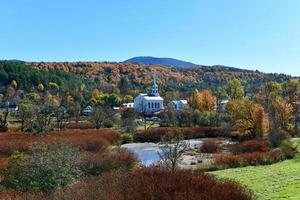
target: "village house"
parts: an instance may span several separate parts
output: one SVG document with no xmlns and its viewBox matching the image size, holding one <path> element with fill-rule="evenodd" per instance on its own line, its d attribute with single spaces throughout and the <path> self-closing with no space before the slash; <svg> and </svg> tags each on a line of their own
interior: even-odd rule
<svg viewBox="0 0 300 200">
<path fill-rule="evenodd" d="M 176 111 L 179 112 L 183 112 L 185 107 L 189 104 L 188 103 L 187 100 L 176 100 L 172 101 L 172 102 L 174 106 Z"/>
</svg>

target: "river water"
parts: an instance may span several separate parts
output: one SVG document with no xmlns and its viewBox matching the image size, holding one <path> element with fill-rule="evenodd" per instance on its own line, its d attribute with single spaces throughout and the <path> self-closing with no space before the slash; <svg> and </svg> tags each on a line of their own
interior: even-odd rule
<svg viewBox="0 0 300 200">
<path fill-rule="evenodd" d="M 127 148 L 135 153 L 138 157 L 144 166 L 149 166 L 160 160 L 159 154 L 157 154 L 161 151 L 160 148 L 165 144 L 161 143 L 129 143 L 121 146 L 121 147 L 126 148 Z M 193 147 L 197 146 L 203 142 L 203 140 L 201 139 L 193 139 L 189 140 L 185 140 L 185 142 L 188 142 L 190 146 L 190 148 L 195 148 Z"/>
</svg>

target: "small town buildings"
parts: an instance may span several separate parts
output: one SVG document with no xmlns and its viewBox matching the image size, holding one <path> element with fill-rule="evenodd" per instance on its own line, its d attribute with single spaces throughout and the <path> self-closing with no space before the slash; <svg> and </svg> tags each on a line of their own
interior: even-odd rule
<svg viewBox="0 0 300 200">
<path fill-rule="evenodd" d="M 156 77 L 154 73 L 153 78 L 153 83 L 151 93 L 149 94 L 142 93 L 135 97 L 134 102 L 134 108 L 135 112 L 138 112 L 145 113 L 149 114 L 161 111 L 164 107 L 163 102 L 164 104 L 164 99 L 161 97 L 160 96 L 158 90 L 158 86 L 156 82 Z"/>
<path fill-rule="evenodd" d="M 58 112 L 62 114 L 66 114 L 68 111 L 66 106 L 61 105 L 58 109 Z"/>
<path fill-rule="evenodd" d="M 134 103 L 133 102 L 131 103 L 124 103 L 123 102 L 122 107 L 130 109 L 134 109 Z"/>
<path fill-rule="evenodd" d="M 89 105 L 85 107 L 82 112 L 84 116 L 85 115 L 88 115 L 93 112 L 93 110 L 92 106 Z"/>
<path fill-rule="evenodd" d="M 172 102 L 174 106 L 176 111 L 179 112 L 183 112 L 185 107 L 189 104 L 188 103 L 187 100 L 176 100 L 172 101 Z"/>
<path fill-rule="evenodd" d="M 223 113 L 226 112 L 226 107 L 229 101 L 228 99 L 223 99 L 225 100 L 221 100 L 219 104 L 217 109 L 219 110 L 217 111 Z"/>
<path fill-rule="evenodd" d="M 12 104 L 8 102 L 6 102 L 6 104 L 0 108 L 2 112 L 15 113 L 18 111 L 18 106 L 16 104 Z"/>
</svg>

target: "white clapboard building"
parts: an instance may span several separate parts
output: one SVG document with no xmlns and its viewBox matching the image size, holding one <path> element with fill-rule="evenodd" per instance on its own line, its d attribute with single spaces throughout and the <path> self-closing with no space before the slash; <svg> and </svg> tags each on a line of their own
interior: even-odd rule
<svg viewBox="0 0 300 200">
<path fill-rule="evenodd" d="M 156 82 L 156 76 L 154 73 L 153 78 L 153 82 L 152 89 L 150 94 L 142 93 L 135 97 L 134 102 L 134 108 L 135 112 L 148 113 L 153 113 L 161 111 L 164 107 L 163 102 L 164 104 L 164 99 L 161 97 L 160 96 L 158 90 L 158 86 Z"/>
</svg>

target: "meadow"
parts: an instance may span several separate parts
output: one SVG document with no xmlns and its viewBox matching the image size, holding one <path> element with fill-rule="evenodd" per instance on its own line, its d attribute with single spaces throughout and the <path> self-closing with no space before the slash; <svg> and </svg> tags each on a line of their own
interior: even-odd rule
<svg viewBox="0 0 300 200">
<path fill-rule="evenodd" d="M 296 200 L 300 199 L 300 155 L 298 154 L 294 159 L 285 161 L 271 165 L 261 166 L 253 166 L 240 168 L 230 169 L 212 172 L 212 174 L 222 178 L 228 178 L 237 181 L 248 188 L 248 189 L 252 190 L 257 197 L 258 200 L 283 200 L 285 199 Z M 292 140 L 298 144 L 298 151 L 300 144 L 300 138 L 296 138 Z"/>
</svg>

